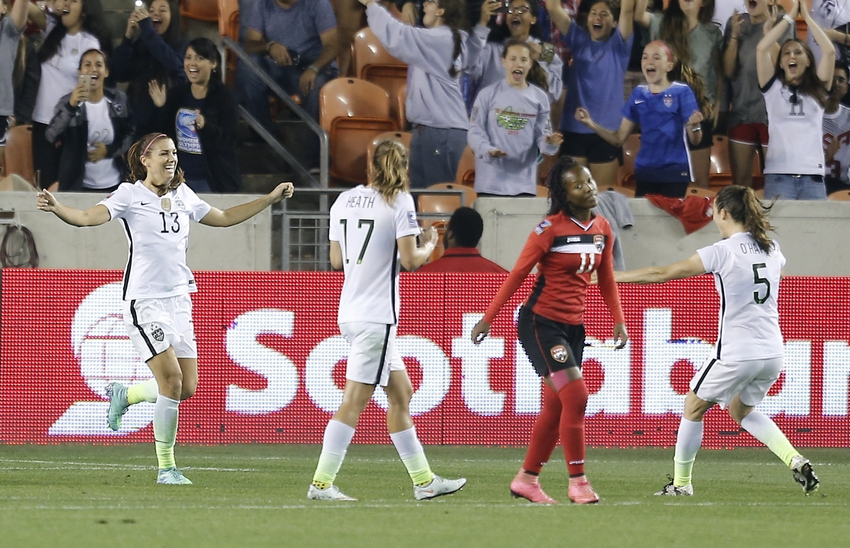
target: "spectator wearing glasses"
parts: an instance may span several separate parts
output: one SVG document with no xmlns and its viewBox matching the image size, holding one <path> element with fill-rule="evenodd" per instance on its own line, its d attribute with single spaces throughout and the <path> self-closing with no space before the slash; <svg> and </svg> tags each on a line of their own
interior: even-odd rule
<svg viewBox="0 0 850 548">
<path fill-rule="evenodd" d="M 532 60 L 540 64 L 546 74 L 550 104 L 557 101 L 561 96 L 563 89 L 562 73 L 563 63 L 552 44 L 542 42 L 543 34 L 538 24 L 537 15 L 539 8 L 536 0 L 512 0 L 508 5 L 504 19 L 500 25 L 492 16 L 502 5 L 498 0 L 486 0 L 482 5 L 481 16 L 473 31 L 481 40 L 486 40 L 486 44 L 479 57 L 471 62 L 467 74 L 477 82 L 476 89 L 483 89 L 504 80 L 506 76 L 502 60 L 504 47 L 511 39 L 529 43 Z"/>
<path fill-rule="evenodd" d="M 765 162 L 765 183 L 764 194 L 766 199 L 775 198 L 803 200 L 826 199 L 824 179 L 825 158 L 822 143 L 824 109 L 831 91 L 835 59 L 835 50 L 828 37 L 812 18 L 806 6 L 795 1 L 788 13 L 779 20 L 762 39 L 757 46 L 757 66 L 759 85 L 764 96 L 767 110 L 770 143 Z M 778 58 L 773 60 L 774 45 L 801 12 L 811 34 L 824 53 L 816 66 L 812 51 L 804 42 L 795 39 L 786 41 L 780 48 Z"/>
<path fill-rule="evenodd" d="M 840 190 L 849 190 L 848 167 L 850 167 L 850 108 L 840 103 L 848 89 L 848 67 L 841 62 L 837 62 L 834 69 L 832 89 L 826 103 L 823 122 L 823 142 L 826 164 L 825 183 L 827 195 Z"/>
</svg>

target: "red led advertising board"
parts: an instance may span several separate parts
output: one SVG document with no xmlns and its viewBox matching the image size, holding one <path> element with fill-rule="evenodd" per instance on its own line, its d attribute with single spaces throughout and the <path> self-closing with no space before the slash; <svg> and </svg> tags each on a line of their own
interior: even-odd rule
<svg viewBox="0 0 850 548">
<path fill-rule="evenodd" d="M 341 401 L 348 346 L 336 326 L 336 309 L 343 276 L 333 272 L 198 272 L 199 293 L 193 294 L 195 327 L 199 346 L 200 386 L 195 396 L 181 405 L 180 443 L 320 443 L 324 426 Z M 105 385 L 112 380 L 129 383 L 151 377 L 127 337 L 121 315 L 120 272 L 3 269 L 0 326 L 0 443 L 88 442 L 105 444 L 152 441 L 153 404 L 137 404 L 125 416 L 119 433 L 107 429 Z M 530 288 L 530 278 L 501 313 L 484 344 L 474 347 L 468 335 L 501 283 L 503 275 L 419 274 L 402 274 L 402 308 L 398 342 L 415 389 L 411 409 L 422 443 L 525 445 L 540 405 L 540 383 L 516 338 L 514 314 Z M 717 331 L 718 301 L 710 275 L 657 286 L 620 285 L 631 341 L 624 350 L 611 348 L 612 321 L 596 288 L 590 288 L 585 319 L 588 340 L 584 355 L 584 374 L 591 392 L 587 412 L 587 442 L 597 446 L 672 446 L 689 380 L 711 350 Z M 849 278 L 796 277 L 783 279 L 780 296 L 781 325 L 785 339 L 785 372 L 759 408 L 774 418 L 796 446 L 850 447 L 847 386 L 850 373 Z M 759 445 L 718 408 L 707 414 L 704 446 L 715 448 Z M 389 443 L 384 416 L 385 398 L 379 389 L 361 421 L 354 441 L 358 443 Z"/>
</svg>

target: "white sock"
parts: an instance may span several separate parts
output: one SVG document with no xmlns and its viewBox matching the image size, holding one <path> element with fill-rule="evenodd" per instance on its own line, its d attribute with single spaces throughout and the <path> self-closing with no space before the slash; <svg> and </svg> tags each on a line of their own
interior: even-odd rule
<svg viewBox="0 0 850 548">
<path fill-rule="evenodd" d="M 692 470 L 696 455 L 700 448 L 703 436 L 703 421 L 692 421 L 688 420 L 683 417 L 680 422 L 677 439 L 674 457 L 674 486 L 680 487 L 692 483 Z"/>
<path fill-rule="evenodd" d="M 757 411 L 753 410 L 741 421 L 741 426 L 757 439 L 764 444 L 788 466 L 791 467 L 792 458 L 800 454 L 781 431 L 772 419 Z"/>
<path fill-rule="evenodd" d="M 327 425 L 324 433 L 322 449 L 313 479 L 313 483 L 320 487 L 325 488 L 333 482 L 340 469 L 356 429 L 338 421 L 330 420 Z"/>
<path fill-rule="evenodd" d="M 155 407 L 153 424 L 157 456 L 159 461 L 159 468 L 170 468 L 175 467 L 174 454 L 174 447 L 176 438 L 179 414 L 179 401 L 171 399 L 160 394 L 157 399 Z"/>
<path fill-rule="evenodd" d="M 395 433 L 390 433 L 390 436 L 402 461 L 407 469 L 412 481 L 416 485 L 424 485 L 430 482 L 434 478 L 430 468 L 422 446 L 416 434 L 415 427 L 408 428 L 410 429 Z"/>
</svg>

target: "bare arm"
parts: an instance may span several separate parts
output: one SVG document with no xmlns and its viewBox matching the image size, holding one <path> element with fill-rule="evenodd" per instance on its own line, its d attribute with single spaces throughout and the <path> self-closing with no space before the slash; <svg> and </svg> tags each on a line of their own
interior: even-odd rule
<svg viewBox="0 0 850 548">
<path fill-rule="evenodd" d="M 47 16 L 37 5 L 29 2 L 26 2 L 27 9 L 26 16 L 31 22 L 41 29 L 45 29 L 47 22 Z M 17 29 L 22 30 L 26 22 L 19 26 L 16 19 L 15 23 Z"/>
<path fill-rule="evenodd" d="M 589 112 L 583 108 L 579 108 L 576 112 L 576 119 L 584 124 L 609 143 L 617 147 L 621 147 L 622 145 L 635 128 L 635 123 L 625 118 L 622 119 L 621 124 L 617 131 L 613 131 L 598 125 L 590 116 Z"/>
<path fill-rule="evenodd" d="M 546 6 L 550 19 L 558 29 L 562 36 L 566 36 L 572 23 L 572 20 L 568 13 L 565 11 L 561 5 L 560 0 L 546 0 Z"/>
<path fill-rule="evenodd" d="M 788 19 L 792 20 L 796 15 L 799 5 L 795 0 L 789 12 L 778 21 L 773 26 L 770 30 L 759 42 L 756 49 L 757 73 L 759 86 L 764 87 L 771 79 L 775 73 L 775 61 L 774 57 L 777 51 L 776 46 L 779 39 L 783 36 L 790 25 Z"/>
<path fill-rule="evenodd" d="M 425 264 L 436 246 L 438 236 L 436 231 L 432 226 L 423 231 L 421 237 L 423 241 L 423 245 L 417 246 L 416 241 L 416 237 L 412 235 L 398 238 L 397 242 L 401 259 L 401 265 L 406 271 L 411 272 Z"/>
<path fill-rule="evenodd" d="M 330 262 L 333 269 L 338 271 L 343 269 L 343 263 L 342 252 L 341 247 L 338 241 L 330 241 Z"/>
<path fill-rule="evenodd" d="M 256 215 L 272 204 L 280 202 L 282 199 L 291 197 L 294 189 L 292 183 L 286 182 L 278 185 L 271 193 L 250 202 L 229 208 L 223 211 L 214 207 L 200 220 L 201 224 L 216 227 L 229 227 L 242 222 Z"/>
<path fill-rule="evenodd" d="M 339 41 L 337 28 L 332 28 L 319 35 L 323 46 L 322 51 L 317 59 L 310 65 L 318 69 L 323 68 L 334 60 L 335 60 L 339 50 Z"/>
<path fill-rule="evenodd" d="M 65 206 L 58 202 L 54 195 L 47 190 L 43 190 L 37 194 L 37 205 L 38 209 L 53 213 L 67 224 L 78 227 L 89 227 L 102 225 L 110 220 L 111 216 L 107 207 L 101 204 L 96 205 L 88 209 L 82 210 Z"/>
<path fill-rule="evenodd" d="M 37 6 L 28 2 L 20 1 L 22 2 L 17 2 L 12 6 L 10 15 L 14 26 L 19 32 L 23 30 L 26 24 L 29 11 L 29 6 L 32 5 L 38 13 L 43 14 Z"/>
<path fill-rule="evenodd" d="M 815 42 L 822 50 L 822 56 L 818 64 L 817 71 L 818 77 L 826 89 L 830 90 L 832 86 L 832 81 L 836 56 L 835 48 L 830 39 L 824 31 L 814 20 L 810 15 L 806 0 L 801 0 L 800 10 L 807 25 L 808 31 L 813 37 Z"/>
<path fill-rule="evenodd" d="M 635 17 L 635 0 L 624 0 L 621 2 L 620 13 L 618 23 L 618 29 L 623 40 L 627 40 L 633 33 Z"/>
<path fill-rule="evenodd" d="M 647 10 L 648 0 L 636 0 L 635 6 L 634 17 L 634 21 L 639 25 L 644 28 L 648 28 L 651 23 L 651 16 Z"/>
<path fill-rule="evenodd" d="M 660 267 L 649 267 L 642 269 L 632 271 L 620 272 L 614 272 L 614 277 L 617 282 L 622 283 L 635 283 L 639 284 L 662 283 L 676 279 L 681 279 L 699 275 L 706 272 L 705 268 L 698 253 L 686 260 Z"/>
<path fill-rule="evenodd" d="M 245 52 L 249 54 L 267 54 L 269 46 L 274 42 L 267 41 L 259 30 L 249 28 L 246 33 L 244 47 Z"/>
</svg>

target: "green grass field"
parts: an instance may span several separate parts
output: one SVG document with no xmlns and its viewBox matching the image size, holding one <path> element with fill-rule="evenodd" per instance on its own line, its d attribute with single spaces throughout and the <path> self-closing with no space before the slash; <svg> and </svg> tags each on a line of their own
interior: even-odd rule
<svg viewBox="0 0 850 548">
<path fill-rule="evenodd" d="M 360 499 L 355 504 L 308 501 L 305 496 L 320 448 L 314 445 L 237 445 L 212 447 L 182 446 L 177 449 L 178 462 L 195 486 L 156 486 L 153 444 L 111 447 L 79 445 L 0 447 L 0 545 L 4 547 L 236 547 L 430 547 L 645 546 L 806 548 L 816 546 L 835 548 L 850 545 L 850 454 L 847 450 L 806 450 L 821 480 L 821 490 L 806 498 L 787 470 L 768 450 L 701 451 L 695 471 L 695 497 L 686 498 L 653 497 L 672 468 L 672 449 L 589 450 L 588 475 L 603 501 L 595 506 L 570 505 L 566 496 L 567 477 L 561 451 L 541 476 L 547 493 L 566 503 L 546 508 L 510 498 L 507 487 L 521 462 L 523 449 L 480 447 L 425 447 L 435 473 L 449 477 L 466 476 L 470 481 L 461 493 L 427 502 L 414 502 L 408 477 L 392 446 L 352 446 L 336 484 L 346 493 Z"/>
</svg>

